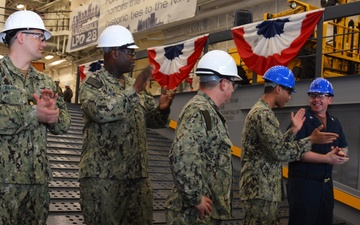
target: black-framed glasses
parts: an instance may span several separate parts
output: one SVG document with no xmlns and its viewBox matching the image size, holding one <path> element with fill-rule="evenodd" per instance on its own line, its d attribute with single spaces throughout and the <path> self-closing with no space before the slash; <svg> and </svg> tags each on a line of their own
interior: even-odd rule
<svg viewBox="0 0 360 225">
<path fill-rule="evenodd" d="M 125 48 L 116 48 L 116 50 L 123 52 L 128 55 L 128 56 L 133 57 L 137 54 L 136 53 L 134 50 Z"/>
<path fill-rule="evenodd" d="M 331 95 L 325 94 L 314 93 L 310 93 L 307 95 L 311 98 L 309 99 L 314 99 L 318 98 L 320 100 L 325 99 L 323 98 L 328 97 Z"/>
<path fill-rule="evenodd" d="M 21 31 L 21 33 L 25 34 L 29 34 L 34 35 L 32 36 L 36 39 L 38 39 L 42 42 L 44 42 L 46 39 L 44 34 L 42 33 L 29 32 Z"/>
<path fill-rule="evenodd" d="M 293 93 L 293 89 L 291 88 L 290 88 L 280 85 L 280 87 L 284 90 L 290 95 Z"/>
</svg>

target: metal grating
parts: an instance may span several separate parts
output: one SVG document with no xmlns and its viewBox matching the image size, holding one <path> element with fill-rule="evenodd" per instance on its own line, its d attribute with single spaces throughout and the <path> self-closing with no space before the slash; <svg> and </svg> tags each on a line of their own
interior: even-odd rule
<svg viewBox="0 0 360 225">
<path fill-rule="evenodd" d="M 80 198 L 80 194 L 79 190 L 75 189 L 76 190 L 70 190 L 56 189 L 54 190 L 50 190 L 50 195 L 51 199 L 58 200 L 71 200 L 78 199 Z"/>
<path fill-rule="evenodd" d="M 68 104 L 69 110 L 71 114 L 71 125 L 67 134 L 61 135 L 48 135 L 48 155 L 53 171 L 53 180 L 49 184 L 51 202 L 49 216 L 47 222 L 48 225 L 68 225 L 85 224 L 81 212 L 81 208 L 79 202 L 80 195 L 79 190 L 79 183 L 77 182 L 78 174 L 78 163 L 80 159 L 82 142 L 82 114 L 79 106 Z"/>
</svg>

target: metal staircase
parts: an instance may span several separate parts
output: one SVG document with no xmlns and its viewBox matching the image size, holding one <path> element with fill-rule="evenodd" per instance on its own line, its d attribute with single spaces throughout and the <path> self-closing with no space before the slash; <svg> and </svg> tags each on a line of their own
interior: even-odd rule
<svg viewBox="0 0 360 225">
<path fill-rule="evenodd" d="M 59 135 L 54 135 L 48 134 L 48 139 L 47 150 L 53 172 L 53 181 L 51 181 L 49 185 L 50 189 L 50 195 L 51 199 L 49 216 L 47 222 L 48 225 L 69 225 L 84 224 L 79 201 L 80 196 L 78 178 L 78 165 L 80 158 L 82 142 L 82 130 L 83 126 L 82 113 L 79 105 L 68 104 L 68 109 L 71 115 L 71 125 L 67 134 Z"/>
<path fill-rule="evenodd" d="M 82 130 L 83 126 L 82 113 L 79 105 L 68 104 L 68 108 L 71 115 L 71 126 L 67 134 L 61 135 L 48 135 L 48 156 L 50 160 L 53 171 L 54 180 L 49 183 L 51 200 L 49 216 L 47 222 L 48 225 L 70 225 L 85 224 L 83 218 L 79 202 L 79 185 L 77 180 L 78 176 L 78 163 L 80 159 L 82 140 Z M 166 224 L 165 215 L 163 205 L 173 185 L 172 177 L 169 164 L 168 155 L 172 140 L 166 138 L 158 133 L 154 130 L 148 130 L 149 162 L 149 172 L 152 183 L 154 194 L 154 206 L 153 204 L 154 225 Z M 238 225 L 242 224 L 243 218 L 240 206 L 239 193 L 239 171 L 234 171 L 233 188 L 233 219 L 223 222 L 222 225 Z M 282 202 L 280 211 L 282 224 L 287 224 L 288 216 L 288 207 L 286 202 Z M 334 218 L 333 224 L 339 225 L 348 223 L 340 219 Z"/>
</svg>

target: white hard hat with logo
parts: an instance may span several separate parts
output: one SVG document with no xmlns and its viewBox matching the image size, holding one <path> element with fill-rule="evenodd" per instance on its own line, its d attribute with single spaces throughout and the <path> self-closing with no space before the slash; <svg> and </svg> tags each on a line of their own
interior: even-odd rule
<svg viewBox="0 0 360 225">
<path fill-rule="evenodd" d="M 96 47 L 125 47 L 131 49 L 135 49 L 139 48 L 135 43 L 132 33 L 126 28 L 120 25 L 114 25 L 107 27 L 101 34 L 98 41 L 98 46 Z"/>
<path fill-rule="evenodd" d="M 6 34 L 10 31 L 13 30 L 38 29 L 44 31 L 44 35 L 46 40 L 48 40 L 52 35 L 45 27 L 44 23 L 41 17 L 36 13 L 32 11 L 28 11 L 22 10 L 23 11 L 18 11 L 10 15 L 5 22 L 4 27 L 0 34 L 0 42 L 4 42 Z"/>
<path fill-rule="evenodd" d="M 200 82 L 205 82 L 213 80 L 217 80 L 221 77 L 233 77 L 235 81 L 241 81 L 242 79 L 238 74 L 237 66 L 234 60 L 227 52 L 220 50 L 213 50 L 206 53 L 200 60 L 198 64 L 197 68 L 195 72 L 196 75 L 200 76 Z"/>
</svg>

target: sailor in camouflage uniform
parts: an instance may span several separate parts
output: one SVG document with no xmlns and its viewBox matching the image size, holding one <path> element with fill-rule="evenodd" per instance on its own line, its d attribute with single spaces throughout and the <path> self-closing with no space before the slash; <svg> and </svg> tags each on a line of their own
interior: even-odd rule
<svg viewBox="0 0 360 225">
<path fill-rule="evenodd" d="M 300 160 L 301 155 L 311 149 L 311 144 L 318 143 L 330 143 L 339 136 L 334 133 L 320 132 L 322 126 L 318 127 L 309 136 L 299 140 L 295 140 L 296 134 L 302 127 L 304 120 L 305 109 L 300 109 L 295 115 L 291 112 L 291 120 L 292 124 L 291 128 L 282 135 L 278 120 L 273 111 L 274 107 L 283 108 L 286 102 L 291 99 L 291 93 L 295 91 L 295 79 L 293 73 L 288 68 L 281 66 L 273 66 L 264 74 L 265 84 L 264 94 L 252 108 L 246 117 L 242 135 L 242 166 L 240 180 L 240 200 L 241 198 L 244 214 L 244 225 L 279 225 L 280 223 L 278 203 L 282 200 L 282 190 L 281 179 L 282 177 L 281 162 Z"/>
<path fill-rule="evenodd" d="M 63 99 L 56 94 L 56 85 L 50 77 L 38 71 L 32 66 L 31 61 L 42 59 L 42 50 L 46 46 L 45 41 L 51 37 L 51 33 L 45 29 L 44 23 L 39 15 L 31 11 L 19 11 L 10 15 L 4 24 L 4 29 L 0 34 L 0 40 L 9 46 L 9 53 L 0 60 L 0 167 L 0 225 L 45 225 L 47 220 L 50 199 L 48 187 L 48 183 L 52 176 L 50 164 L 46 154 L 47 136 L 48 131 L 53 134 L 61 134 L 67 132 L 70 125 L 70 117 Z"/>
<path fill-rule="evenodd" d="M 220 50 L 213 50 L 204 55 L 199 62 L 198 66 L 195 73 L 200 77 L 200 89 L 197 94 L 184 107 L 179 118 L 174 140 L 170 153 L 170 163 L 175 185 L 165 203 L 167 224 L 175 225 L 216 224 L 220 224 L 221 220 L 231 218 L 231 200 L 232 172 L 231 149 L 232 143 L 230 139 L 225 119 L 219 109 L 220 106 L 230 101 L 231 96 L 235 89 L 234 82 L 242 80 L 237 73 L 237 69 L 236 64 L 229 54 Z"/>
<path fill-rule="evenodd" d="M 170 107 L 174 93 L 163 88 L 159 101 L 159 106 L 156 106 L 153 96 L 144 89 L 151 75 L 151 69 L 147 68 L 135 79 L 125 76 L 124 73 L 131 72 L 135 65 L 135 52 L 136 46 L 132 35 L 128 29 L 118 25 L 114 25 L 105 29 L 99 38 L 98 47 L 102 47 L 104 51 L 104 68 L 95 72 L 85 80 L 80 92 L 80 99 L 85 122 L 81 160 L 79 166 L 80 202 L 86 225 L 98 225 L 102 224 L 117 225 L 147 225 L 153 223 L 153 194 L 148 172 L 148 154 L 146 128 L 164 128 L 168 123 Z"/>
</svg>

